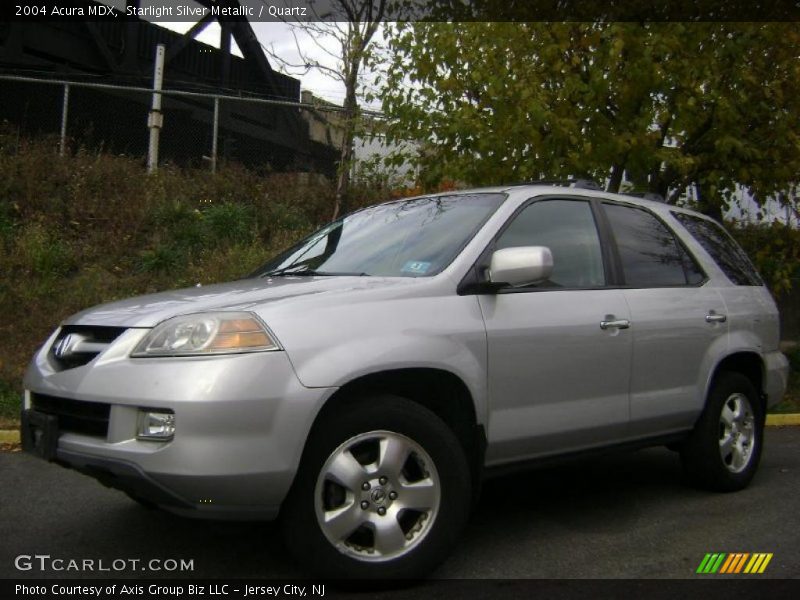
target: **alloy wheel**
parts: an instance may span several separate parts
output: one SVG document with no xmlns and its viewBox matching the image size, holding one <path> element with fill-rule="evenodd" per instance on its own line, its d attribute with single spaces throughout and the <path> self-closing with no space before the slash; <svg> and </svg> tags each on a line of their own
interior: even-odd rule
<svg viewBox="0 0 800 600">
<path fill-rule="evenodd" d="M 441 504 L 441 486 L 438 472 L 428 453 L 418 444 L 402 434 L 382 430 L 360 434 L 349 439 L 332 452 L 322 467 L 315 486 L 315 511 L 320 529 L 331 544 L 344 554 L 362 561 L 385 561 L 403 556 L 418 546 L 432 528 Z"/>
<path fill-rule="evenodd" d="M 719 446 L 721 457 L 727 469 L 734 473 L 739 473 L 747 467 L 753 454 L 755 439 L 755 417 L 748 397 L 741 393 L 734 393 L 729 396 L 724 403 L 720 414 L 719 433 Z"/>
</svg>

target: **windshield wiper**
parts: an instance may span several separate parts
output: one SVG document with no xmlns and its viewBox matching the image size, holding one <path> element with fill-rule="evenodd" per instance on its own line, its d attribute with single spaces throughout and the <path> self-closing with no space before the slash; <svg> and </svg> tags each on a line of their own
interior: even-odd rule
<svg viewBox="0 0 800 600">
<path fill-rule="evenodd" d="M 300 269 L 300 267 L 296 265 L 290 265 L 290 266 L 264 273 L 259 277 L 292 276 L 308 277 L 315 276 L 369 276 L 369 274 L 365 272 L 333 272 L 319 271 L 312 269 Z"/>
<path fill-rule="evenodd" d="M 310 269 L 301 271 L 285 273 L 286 275 L 307 276 L 367 276 L 370 274 L 363 272 L 330 272 L 318 271 Z"/>
</svg>

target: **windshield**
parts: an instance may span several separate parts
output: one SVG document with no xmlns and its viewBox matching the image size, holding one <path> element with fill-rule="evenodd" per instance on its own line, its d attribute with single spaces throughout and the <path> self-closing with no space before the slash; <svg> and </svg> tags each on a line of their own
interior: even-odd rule
<svg viewBox="0 0 800 600">
<path fill-rule="evenodd" d="M 270 261 L 255 272 L 254 277 L 285 275 L 365 275 L 395 277 L 414 277 L 435 275 L 449 264 L 505 198 L 503 194 L 482 193 L 426 197 L 389 203 L 361 210 L 332 223 Z"/>
</svg>

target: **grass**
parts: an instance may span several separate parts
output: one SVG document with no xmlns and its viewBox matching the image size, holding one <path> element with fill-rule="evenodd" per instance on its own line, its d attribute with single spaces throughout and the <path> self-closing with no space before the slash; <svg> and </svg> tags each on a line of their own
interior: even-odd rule
<svg viewBox="0 0 800 600">
<path fill-rule="evenodd" d="M 7 382 L 0 381 L 0 430 L 7 429 L 13 429 L 17 427 L 21 405 L 21 394 L 17 391 L 16 387 Z"/>
<path fill-rule="evenodd" d="M 202 169 L 183 169 L 167 166 L 148 176 L 143 160 L 80 149 L 70 156 L 60 157 L 53 139 L 25 139 L 0 124 L 0 340 L 0 428 L 17 425 L 23 371 L 36 350 L 62 319 L 89 306 L 141 294 L 241 278 L 275 254 L 329 220 L 334 202 L 333 184 L 321 177 L 244 169 L 236 165 L 224 165 L 214 174 Z M 350 209 L 374 203 L 400 191 L 356 183 L 350 191 Z"/>
</svg>

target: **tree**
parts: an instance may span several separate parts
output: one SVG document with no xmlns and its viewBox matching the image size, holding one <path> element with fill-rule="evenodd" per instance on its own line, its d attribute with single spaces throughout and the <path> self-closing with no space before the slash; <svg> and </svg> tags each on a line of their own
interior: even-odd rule
<svg viewBox="0 0 800 600">
<path fill-rule="evenodd" d="M 353 144 L 359 118 L 359 107 L 358 102 L 360 75 L 364 66 L 372 51 L 374 36 L 385 15 L 387 0 L 330 0 L 329 13 L 312 15 L 317 21 L 286 22 L 291 25 L 300 62 L 287 61 L 272 50 L 267 50 L 271 57 L 293 75 L 303 75 L 313 69 L 323 73 L 342 84 L 346 90 L 340 119 L 334 123 L 342 128 L 342 140 L 339 151 L 333 220 L 346 211 L 350 174 L 354 151 Z M 313 57 L 306 47 L 310 42 L 321 52 L 335 60 L 335 66 L 330 66 Z M 336 50 L 328 48 L 331 41 Z M 316 11 L 312 4 L 311 11 Z"/>
<path fill-rule="evenodd" d="M 800 105 L 800 33 L 789 23 L 485 23 L 402 23 L 387 30 L 388 54 L 382 105 L 389 119 L 390 138 L 414 139 L 426 145 L 419 157 L 420 171 L 431 182 L 447 177 L 479 185 L 550 177 L 587 176 L 606 182 L 607 190 L 617 191 L 625 180 L 640 190 L 660 193 L 673 203 L 691 187 L 706 213 L 719 217 L 738 184 L 744 187 L 761 203 L 770 195 L 792 201 L 800 166 L 800 141 L 796 129 Z"/>
</svg>

